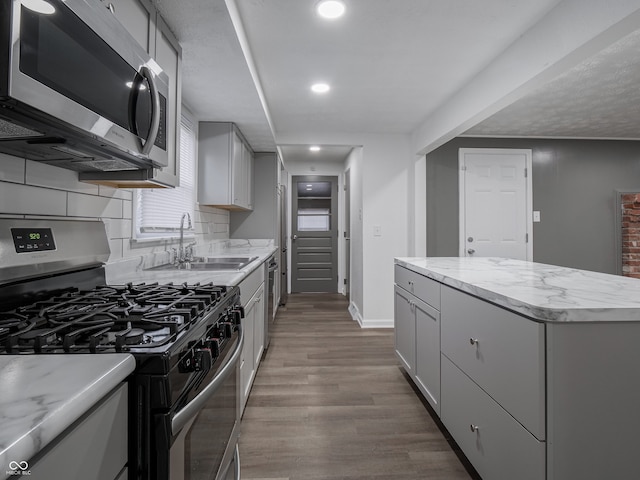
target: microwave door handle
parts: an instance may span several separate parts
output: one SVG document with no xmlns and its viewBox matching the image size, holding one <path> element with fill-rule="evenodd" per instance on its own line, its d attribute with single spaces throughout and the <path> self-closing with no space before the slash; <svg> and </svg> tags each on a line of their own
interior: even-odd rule
<svg viewBox="0 0 640 480">
<path fill-rule="evenodd" d="M 212 395 L 214 395 L 235 367 L 240 357 L 244 342 L 244 335 L 242 326 L 238 324 L 239 337 L 235 348 L 231 357 L 210 383 L 194 398 L 190 402 L 174 415 L 171 421 L 171 428 L 172 436 L 176 436 L 180 431 L 206 404 Z"/>
<path fill-rule="evenodd" d="M 142 66 L 139 73 L 144 78 L 148 81 L 150 92 L 152 99 L 152 117 L 151 124 L 147 138 L 143 144 L 141 139 L 141 153 L 146 156 L 148 156 L 155 142 L 157 136 L 160 123 L 160 96 L 155 81 L 155 76 L 149 67 L 145 66 Z"/>
</svg>

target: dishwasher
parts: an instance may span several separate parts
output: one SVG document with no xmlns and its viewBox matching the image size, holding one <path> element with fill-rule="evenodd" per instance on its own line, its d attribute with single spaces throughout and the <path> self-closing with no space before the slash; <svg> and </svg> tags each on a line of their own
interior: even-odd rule
<svg viewBox="0 0 640 480">
<path fill-rule="evenodd" d="M 277 300 L 275 292 L 276 287 L 275 282 L 278 277 L 277 273 L 278 271 L 278 265 L 275 254 L 269 258 L 267 264 L 268 272 L 267 299 L 267 316 L 265 324 L 265 349 L 269 348 L 272 327 L 275 321 L 276 307 L 275 303 Z"/>
</svg>

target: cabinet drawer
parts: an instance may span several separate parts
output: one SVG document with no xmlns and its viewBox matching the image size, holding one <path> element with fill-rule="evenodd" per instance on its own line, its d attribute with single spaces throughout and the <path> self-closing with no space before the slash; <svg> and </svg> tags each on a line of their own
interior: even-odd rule
<svg viewBox="0 0 640 480">
<path fill-rule="evenodd" d="M 441 346 L 442 352 L 541 441 L 545 439 L 545 395 L 544 324 L 538 323 L 449 287 L 443 285 L 441 299 Z"/>
<path fill-rule="evenodd" d="M 256 269 L 245 278 L 243 279 L 239 285 L 241 297 L 241 302 L 243 307 L 247 307 L 250 300 L 264 281 L 264 263 L 261 263 Z"/>
<path fill-rule="evenodd" d="M 406 290 L 438 310 L 440 310 L 440 292 L 441 284 L 427 277 L 412 271 L 399 265 L 395 265 L 395 283 L 399 286 Z"/>
<path fill-rule="evenodd" d="M 444 424 L 483 479 L 499 479 L 540 480 L 545 479 L 545 442 L 539 441 L 516 421 L 467 376 L 443 355 L 442 360 L 442 393 L 441 417 Z"/>
</svg>

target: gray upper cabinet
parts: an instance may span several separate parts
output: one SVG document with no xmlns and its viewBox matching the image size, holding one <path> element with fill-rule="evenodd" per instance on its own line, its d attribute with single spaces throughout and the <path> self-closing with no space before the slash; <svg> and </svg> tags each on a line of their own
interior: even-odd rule
<svg viewBox="0 0 640 480">
<path fill-rule="evenodd" d="M 169 97 L 167 101 L 167 139 L 168 165 L 161 169 L 154 169 L 154 180 L 169 186 L 177 186 L 179 182 L 179 138 L 181 107 L 181 68 L 182 54 L 180 45 L 167 24 L 158 13 L 150 1 L 146 0 L 111 0 L 115 16 L 148 53 L 153 57 L 169 78 Z"/>
<path fill-rule="evenodd" d="M 253 209 L 253 168 L 254 156 L 253 152 L 237 127 L 233 123 L 225 122 L 199 122 L 198 173 L 198 203 L 230 210 L 240 210 L 249 211 Z"/>
</svg>

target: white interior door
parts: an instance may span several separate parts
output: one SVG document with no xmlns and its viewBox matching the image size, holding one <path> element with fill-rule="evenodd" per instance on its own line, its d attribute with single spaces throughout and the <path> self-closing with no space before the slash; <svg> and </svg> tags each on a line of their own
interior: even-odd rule
<svg viewBox="0 0 640 480">
<path fill-rule="evenodd" d="M 501 257 L 525 260 L 533 260 L 531 172 L 532 150 L 510 149 L 459 149 L 460 178 L 460 256 Z"/>
</svg>

